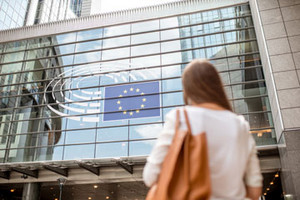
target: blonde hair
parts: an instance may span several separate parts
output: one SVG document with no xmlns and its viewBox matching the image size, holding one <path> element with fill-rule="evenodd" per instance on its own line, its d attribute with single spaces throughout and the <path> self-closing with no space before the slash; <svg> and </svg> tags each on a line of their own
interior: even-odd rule
<svg viewBox="0 0 300 200">
<path fill-rule="evenodd" d="M 232 111 L 232 108 L 226 95 L 224 89 L 223 84 L 219 75 L 216 69 L 208 60 L 204 59 L 198 59 L 194 60 L 187 65 L 184 71 L 182 76 L 182 80 L 184 96 L 184 100 L 185 104 L 189 104 L 190 100 L 197 104 L 206 103 L 214 103 L 228 110 Z"/>
</svg>

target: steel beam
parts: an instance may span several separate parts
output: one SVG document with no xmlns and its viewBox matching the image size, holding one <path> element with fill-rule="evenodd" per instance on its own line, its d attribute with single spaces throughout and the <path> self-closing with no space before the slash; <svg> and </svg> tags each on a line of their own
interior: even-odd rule
<svg viewBox="0 0 300 200">
<path fill-rule="evenodd" d="M 64 168 L 56 167 L 49 165 L 44 165 L 43 167 L 48 170 L 63 176 L 68 177 L 68 168 Z"/>
<path fill-rule="evenodd" d="M 33 178 L 38 178 L 38 170 L 30 170 L 25 168 L 25 169 L 17 167 L 12 167 L 11 170 L 12 170 L 19 173 L 24 174 L 28 176 L 35 177 Z"/>
<path fill-rule="evenodd" d="M 89 171 L 94 174 L 98 176 L 100 175 L 100 167 L 94 167 L 94 166 L 83 163 L 78 163 L 79 167 L 80 167 Z"/>
<path fill-rule="evenodd" d="M 0 177 L 6 179 L 8 179 L 9 181 L 10 177 L 10 171 L 0 171 Z"/>
<path fill-rule="evenodd" d="M 121 161 L 117 161 L 116 163 L 121 167 L 131 174 L 133 174 L 133 165 L 128 164 L 127 162 Z"/>
</svg>

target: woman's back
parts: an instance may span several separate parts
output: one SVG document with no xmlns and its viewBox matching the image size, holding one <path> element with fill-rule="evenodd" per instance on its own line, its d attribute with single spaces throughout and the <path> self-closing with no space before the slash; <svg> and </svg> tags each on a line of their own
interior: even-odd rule
<svg viewBox="0 0 300 200">
<path fill-rule="evenodd" d="M 207 137 L 209 157 L 210 172 L 212 187 L 212 194 L 211 199 L 243 199 L 245 196 L 245 184 L 244 180 L 245 176 L 250 185 L 257 185 L 261 184 L 261 177 L 259 168 L 255 167 L 247 176 L 247 165 L 254 147 L 255 151 L 255 144 L 249 132 L 248 124 L 243 117 L 237 115 L 227 110 L 215 110 L 193 106 L 186 106 L 185 108 L 187 111 L 190 122 L 193 136 L 205 132 Z M 144 175 L 145 184 L 147 184 L 147 180 L 153 179 L 155 173 L 160 171 L 158 165 L 164 158 L 168 149 L 168 145 L 171 144 L 175 131 L 176 112 L 173 109 L 166 117 L 166 122 L 164 128 L 159 137 L 157 143 L 148 159 L 148 163 L 145 168 Z M 180 119 L 181 129 L 187 129 L 183 113 L 181 108 Z"/>
<path fill-rule="evenodd" d="M 245 186 L 243 180 L 245 172 L 249 150 L 245 147 L 249 145 L 249 135 L 247 132 L 247 124 L 242 117 L 226 110 L 215 110 L 192 106 L 186 106 L 187 111 L 191 125 L 192 130 L 192 134 L 197 134 L 205 132 L 207 137 L 209 157 L 209 161 L 212 185 L 212 199 L 216 199 L 218 198 L 222 199 L 226 198 L 231 199 L 242 199 L 245 195 Z M 181 118 L 183 126 L 185 126 L 184 118 Z"/>
</svg>

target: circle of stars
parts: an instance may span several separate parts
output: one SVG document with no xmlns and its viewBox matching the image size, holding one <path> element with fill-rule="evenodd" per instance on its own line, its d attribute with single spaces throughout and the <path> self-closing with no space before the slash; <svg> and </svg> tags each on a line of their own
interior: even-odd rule
<svg viewBox="0 0 300 200">
<path fill-rule="evenodd" d="M 119 105 L 118 109 L 119 111 L 123 111 L 123 113 L 124 115 L 129 114 L 131 116 L 133 116 L 134 112 L 137 113 L 139 113 L 141 108 L 142 110 L 145 106 L 143 102 L 146 102 L 147 100 L 146 98 L 142 98 L 142 104 L 140 105 L 140 109 L 132 110 L 131 111 L 123 110 L 123 108 L 121 104 L 121 101 L 119 100 L 117 101 L 118 107 Z M 127 94 L 129 92 L 134 92 L 139 93 L 140 91 L 140 89 L 138 88 L 134 90 L 134 89 L 135 88 L 131 87 L 128 92 L 126 89 L 123 92 L 123 94 Z M 121 94 L 118 96 L 121 98 L 124 96 Z M 142 93 L 141 91 L 140 95 L 144 95 L 143 91 Z"/>
</svg>

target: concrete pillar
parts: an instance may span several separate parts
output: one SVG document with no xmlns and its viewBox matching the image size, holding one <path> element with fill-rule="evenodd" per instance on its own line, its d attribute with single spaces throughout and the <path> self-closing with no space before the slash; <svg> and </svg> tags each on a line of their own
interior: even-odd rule
<svg viewBox="0 0 300 200">
<path fill-rule="evenodd" d="M 40 184 L 38 183 L 25 183 L 23 189 L 22 200 L 39 200 L 40 192 Z"/>
<path fill-rule="evenodd" d="M 300 160 L 300 77 L 300 0 L 250 0 L 250 3 L 260 51 L 270 101 L 277 138 L 281 162 L 281 176 L 283 191 L 285 198 L 291 200 L 300 199 L 300 170 L 299 166 Z"/>
</svg>

